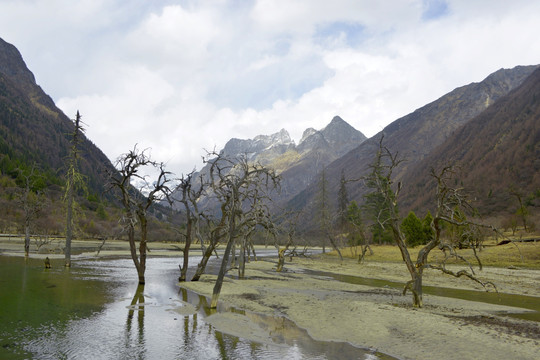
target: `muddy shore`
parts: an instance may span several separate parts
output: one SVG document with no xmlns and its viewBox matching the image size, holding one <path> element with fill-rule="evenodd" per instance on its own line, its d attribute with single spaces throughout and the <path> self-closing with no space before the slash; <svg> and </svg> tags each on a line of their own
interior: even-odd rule
<svg viewBox="0 0 540 360">
<path fill-rule="evenodd" d="M 356 261 L 346 259 L 342 261 L 332 257 L 325 256 L 309 259 L 296 258 L 286 263 L 285 272 L 275 273 L 276 262 L 270 259 L 253 261 L 247 265 L 246 279 L 226 278 L 219 300 L 233 306 L 258 313 L 286 317 L 308 331 L 315 339 L 347 342 L 360 347 L 368 348 L 403 359 L 537 359 L 540 342 L 540 323 L 512 318 L 503 314 L 528 310 L 518 308 L 430 295 L 424 295 L 424 308 L 418 309 L 412 308 L 410 295 L 403 296 L 400 290 L 386 287 L 382 288 L 339 282 L 329 277 L 307 274 L 306 269 L 405 282 L 407 278 L 403 263 L 368 263 L 359 265 Z M 500 292 L 540 297 L 540 270 L 486 268 L 482 271 L 481 278 L 495 282 Z M 259 330 L 253 331 L 254 324 L 246 325 L 246 317 L 216 314 L 207 319 L 221 331 L 246 338 L 253 336 L 260 341 L 263 336 Z M 434 271 L 428 271 L 425 277 L 425 285 L 482 290 L 473 282 L 442 275 Z M 186 288 L 207 296 L 211 295 L 215 277 L 210 275 L 204 275 L 201 282 L 181 284 Z"/>
</svg>

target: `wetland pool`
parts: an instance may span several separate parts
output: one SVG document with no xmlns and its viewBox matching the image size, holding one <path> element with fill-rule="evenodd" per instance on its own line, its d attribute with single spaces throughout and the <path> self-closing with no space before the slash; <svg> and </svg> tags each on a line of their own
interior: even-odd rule
<svg viewBox="0 0 540 360">
<path fill-rule="evenodd" d="M 344 343 L 315 341 L 304 331 L 286 319 L 259 315 L 218 306 L 217 312 L 235 312 L 249 318 L 263 328 L 272 329 L 273 335 L 270 342 L 252 341 L 219 332 L 204 320 L 215 311 L 208 308 L 208 299 L 180 287 L 177 281 L 181 259 L 177 257 L 152 257 L 148 259 L 145 287 L 138 287 L 136 271 L 130 258 L 81 258 L 74 261 L 72 269 L 62 267 L 62 260 L 51 260 L 52 269 L 44 269 L 43 260 L 31 258 L 0 256 L 0 359 L 391 359 L 391 357 Z M 190 262 L 195 265 L 199 258 L 193 257 Z M 276 323 L 280 324 L 282 331 L 277 331 Z"/>
</svg>

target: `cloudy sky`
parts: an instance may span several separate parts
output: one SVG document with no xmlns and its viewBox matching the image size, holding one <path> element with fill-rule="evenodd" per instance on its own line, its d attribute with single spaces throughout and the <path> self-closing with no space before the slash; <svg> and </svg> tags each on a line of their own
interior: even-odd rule
<svg viewBox="0 0 540 360">
<path fill-rule="evenodd" d="M 221 149 L 229 138 L 251 138 L 259 134 L 271 134 L 285 127 L 297 143 L 307 127 L 322 128 L 337 114 L 369 137 L 391 122 L 434 100 L 457 87 L 479 81 L 498 69 L 540 63 L 540 1 L 522 0 L 234 0 L 132 0 L 0 0 L 0 37 L 18 47 L 38 83 L 71 119 L 79 109 L 87 126 L 87 136 L 113 160 L 137 144 L 142 148 L 150 148 L 153 159 L 166 162 L 170 170 L 178 174 L 200 167 L 204 149 Z"/>
</svg>

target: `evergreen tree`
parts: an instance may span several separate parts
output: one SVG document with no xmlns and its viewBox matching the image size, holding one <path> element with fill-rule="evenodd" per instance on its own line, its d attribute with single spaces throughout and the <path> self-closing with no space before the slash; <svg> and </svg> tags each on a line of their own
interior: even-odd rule
<svg viewBox="0 0 540 360">
<path fill-rule="evenodd" d="M 338 224 L 342 229 L 346 225 L 348 220 L 347 207 L 349 204 L 348 195 L 346 187 L 346 182 L 345 178 L 344 171 L 343 168 L 341 172 L 340 187 L 338 193 Z"/>
<path fill-rule="evenodd" d="M 384 224 L 389 220 L 390 214 L 388 209 L 385 203 L 385 199 L 383 195 L 379 190 L 379 186 L 386 183 L 383 175 L 384 165 L 382 162 L 382 152 L 379 150 L 374 161 L 370 166 L 372 171 L 365 179 L 366 186 L 372 191 L 364 195 L 364 203 L 363 208 L 371 222 L 370 229 L 374 242 L 378 242 L 379 244 L 394 241 L 391 232 L 387 229 L 385 229 Z"/>
<path fill-rule="evenodd" d="M 320 178 L 319 183 L 319 191 L 317 201 L 318 215 L 319 225 L 323 240 L 322 247 L 323 245 L 323 254 L 325 251 L 326 239 L 329 233 L 331 224 L 330 213 L 330 206 L 328 196 L 328 183 L 326 177 L 326 172 L 324 168 L 322 169 Z"/>
<path fill-rule="evenodd" d="M 349 246 L 355 246 L 360 245 L 364 237 L 364 231 L 362 219 L 361 214 L 361 210 L 356 201 L 352 201 L 347 208 L 346 216 L 347 214 L 347 220 L 350 225 L 349 240 Z"/>
<path fill-rule="evenodd" d="M 425 233 L 422 221 L 417 217 L 413 211 L 410 211 L 407 217 L 403 219 L 400 227 L 403 232 L 405 236 L 407 245 L 411 247 L 427 243 L 425 237 Z"/>
<path fill-rule="evenodd" d="M 65 258 L 65 267 L 71 267 L 71 245 L 73 234 L 73 217 L 74 199 L 76 190 L 85 187 L 83 175 L 80 173 L 78 164 L 79 160 L 79 152 L 80 136 L 84 131 L 81 122 L 81 116 L 78 110 L 74 122 L 74 129 L 72 135 L 70 153 L 68 160 L 68 166 L 66 176 L 65 193 L 64 200 L 66 203 L 66 235 Z"/>
</svg>

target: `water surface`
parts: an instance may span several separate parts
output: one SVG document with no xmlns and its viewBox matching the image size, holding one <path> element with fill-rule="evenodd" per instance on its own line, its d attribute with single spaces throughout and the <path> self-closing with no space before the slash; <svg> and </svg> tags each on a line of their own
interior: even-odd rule
<svg viewBox="0 0 540 360">
<path fill-rule="evenodd" d="M 179 287 L 177 283 L 179 258 L 148 258 L 146 281 L 145 287 L 138 286 L 136 272 L 130 259 L 77 259 L 71 269 L 62 267 L 62 260 L 52 260 L 53 269 L 45 270 L 42 260 L 0 256 L 0 359 L 260 359 L 389 359 L 389 357 L 343 343 L 313 341 L 305 331 L 285 319 L 245 313 L 263 328 L 279 321 L 284 331 L 273 335 L 274 344 L 263 344 L 220 333 L 204 321 L 210 312 L 207 299 Z M 218 311 L 236 311 L 221 307 Z M 191 262 L 196 265 L 197 257 Z"/>
</svg>

